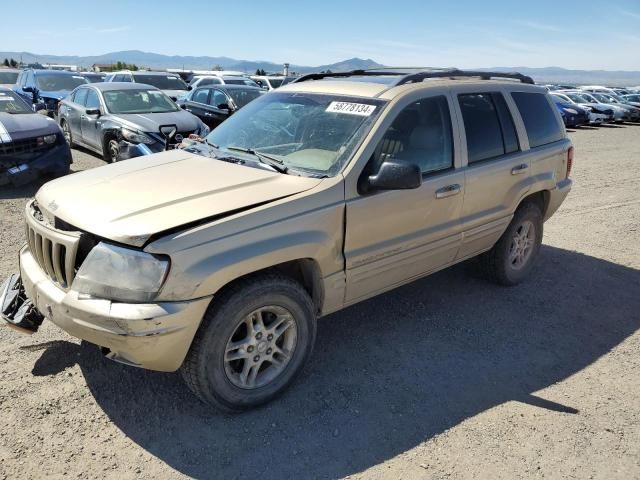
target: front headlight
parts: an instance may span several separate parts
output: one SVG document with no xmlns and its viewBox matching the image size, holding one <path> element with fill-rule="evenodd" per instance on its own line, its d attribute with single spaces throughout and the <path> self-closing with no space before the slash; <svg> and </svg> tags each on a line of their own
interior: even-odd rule
<svg viewBox="0 0 640 480">
<path fill-rule="evenodd" d="M 56 134 L 51 134 L 49 135 L 45 135 L 43 138 L 44 142 L 47 144 L 53 144 L 56 142 L 57 136 Z"/>
<path fill-rule="evenodd" d="M 155 141 L 143 133 L 137 132 L 126 128 L 122 128 L 121 131 L 122 137 L 126 140 L 131 143 L 138 144 L 138 143 L 151 144 Z"/>
<path fill-rule="evenodd" d="M 147 302 L 154 299 L 163 283 L 169 268 L 169 260 L 157 257 L 148 253 L 101 242 L 92 249 L 82 264 L 73 282 L 72 286 L 78 293 L 116 301 Z"/>
<path fill-rule="evenodd" d="M 567 113 L 574 114 L 574 115 L 578 113 L 575 109 L 569 108 L 565 108 L 565 110 Z"/>
</svg>

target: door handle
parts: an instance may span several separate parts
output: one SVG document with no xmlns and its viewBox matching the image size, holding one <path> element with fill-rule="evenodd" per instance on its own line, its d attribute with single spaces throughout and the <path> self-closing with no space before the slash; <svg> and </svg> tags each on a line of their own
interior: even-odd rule
<svg viewBox="0 0 640 480">
<path fill-rule="evenodd" d="M 512 168 L 511 173 L 512 175 L 516 175 L 524 173 L 528 170 L 529 167 L 528 164 L 521 164 L 517 166 Z"/>
<path fill-rule="evenodd" d="M 459 194 L 461 190 L 461 188 L 459 184 L 452 184 L 437 190 L 436 193 L 436 198 L 439 199 L 446 198 L 455 195 Z"/>
</svg>

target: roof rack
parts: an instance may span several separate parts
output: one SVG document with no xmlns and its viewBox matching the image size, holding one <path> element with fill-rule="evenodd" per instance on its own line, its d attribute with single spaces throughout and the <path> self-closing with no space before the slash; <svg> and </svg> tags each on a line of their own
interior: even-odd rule
<svg viewBox="0 0 640 480">
<path fill-rule="evenodd" d="M 534 84 L 533 78 L 516 72 L 511 73 L 484 71 L 468 71 L 455 68 L 447 69 L 441 69 L 419 70 L 409 73 L 400 71 L 402 68 L 394 70 L 393 69 L 355 70 L 343 72 L 319 73 L 313 73 L 302 76 L 295 80 L 296 83 L 311 80 L 318 80 L 326 78 L 343 78 L 355 76 L 396 76 L 401 77 L 391 86 L 397 86 L 409 83 L 414 83 L 421 82 L 426 79 L 435 78 L 468 78 L 472 77 L 484 80 L 489 80 L 493 78 L 500 78 L 516 80 L 520 81 L 521 83 Z"/>
</svg>

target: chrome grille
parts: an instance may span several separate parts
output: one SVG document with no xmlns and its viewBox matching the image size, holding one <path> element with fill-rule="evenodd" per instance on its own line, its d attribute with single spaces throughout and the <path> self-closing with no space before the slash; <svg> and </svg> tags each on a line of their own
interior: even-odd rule
<svg viewBox="0 0 640 480">
<path fill-rule="evenodd" d="M 51 280 L 67 291 L 74 279 L 76 258 L 80 236 L 80 232 L 71 232 L 61 231 L 49 226 L 34 201 L 28 204 L 26 210 L 26 233 L 29 249 L 38 264 Z"/>
</svg>

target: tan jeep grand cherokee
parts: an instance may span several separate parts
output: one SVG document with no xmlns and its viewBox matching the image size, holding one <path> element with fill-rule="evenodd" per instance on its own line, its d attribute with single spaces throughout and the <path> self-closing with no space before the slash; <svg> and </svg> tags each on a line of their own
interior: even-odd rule
<svg viewBox="0 0 640 480">
<path fill-rule="evenodd" d="M 25 209 L 27 242 L 20 252 L 20 276 L 10 276 L 0 292 L 1 315 L 14 327 L 34 331 L 45 317 L 72 335 L 102 347 L 106 357 L 131 365 L 163 371 L 180 370 L 187 384 L 203 401 L 230 410 L 246 409 L 272 399 L 292 382 L 310 356 L 315 340 L 317 318 L 480 254 L 488 276 L 502 285 L 515 285 L 529 273 L 542 241 L 543 223 L 556 211 L 569 191 L 573 150 L 554 105 L 544 90 L 522 75 L 450 71 L 379 71 L 308 75 L 249 104 L 200 141 L 184 149 L 147 156 L 68 176 L 45 184 Z"/>
</svg>

